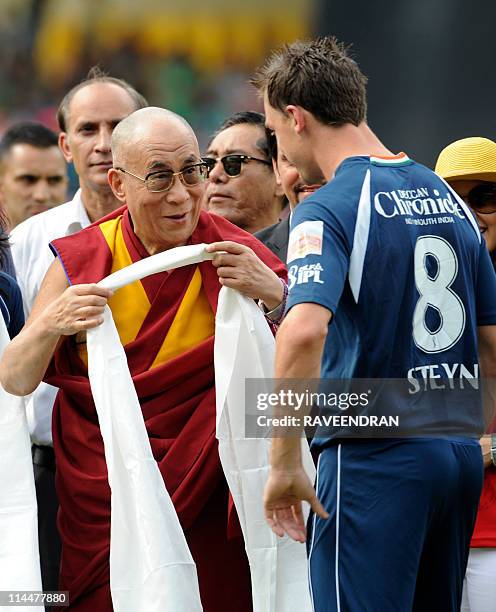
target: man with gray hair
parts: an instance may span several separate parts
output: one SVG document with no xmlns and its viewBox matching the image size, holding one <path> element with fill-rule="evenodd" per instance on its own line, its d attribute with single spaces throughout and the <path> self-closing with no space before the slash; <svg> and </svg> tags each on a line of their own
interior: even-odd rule
<svg viewBox="0 0 496 612">
<path fill-rule="evenodd" d="M 184 119 L 164 109 L 150 108 L 135 111 L 118 125 L 111 138 L 115 165 L 107 172 L 113 195 L 124 206 L 80 233 L 50 243 L 57 256 L 46 276 L 27 326 L 5 352 L 0 368 L 0 380 L 9 392 L 22 395 L 30 392 L 43 377 L 60 388 L 54 411 L 54 444 L 57 456 L 58 490 L 60 503 L 59 522 L 64 549 L 60 587 L 70 592 L 71 608 L 112 612 L 109 582 L 110 498 L 103 444 L 87 375 L 86 330 L 101 324 L 104 305 L 108 302 L 127 357 L 153 453 L 170 494 L 197 567 L 204 612 L 232 609 L 241 612 L 252 610 L 249 570 L 238 520 L 221 467 L 215 435 L 215 386 L 213 362 L 214 322 L 220 286 L 232 287 L 263 303 L 269 320 L 277 324 L 285 303 L 285 269 L 281 262 L 251 235 L 218 216 L 200 210 L 208 170 L 200 155 L 196 136 Z M 178 246 L 207 243 L 214 260 L 155 274 L 120 289 L 115 294 L 96 285 L 102 278 L 134 262 Z"/>
<path fill-rule="evenodd" d="M 89 73 L 87 78 L 69 91 L 61 102 L 57 115 L 60 129 L 59 146 L 67 162 L 72 162 L 79 177 L 80 187 L 71 201 L 30 218 L 16 227 L 12 233 L 12 254 L 26 315 L 30 313 L 46 272 L 53 261 L 53 255 L 49 248 L 50 241 L 76 232 L 109 213 L 119 206 L 119 202 L 112 192 L 107 181 L 107 171 L 112 165 L 110 142 L 112 131 L 121 120 L 135 110 L 147 105 L 147 101 L 126 82 L 109 76 L 94 67 Z M 58 589 L 60 550 L 60 542 L 56 525 L 58 503 L 55 490 L 55 460 L 52 443 L 52 411 L 57 389 L 42 383 L 32 396 L 27 407 L 27 418 L 33 444 L 32 451 L 37 492 L 41 566 L 44 591 Z"/>
</svg>

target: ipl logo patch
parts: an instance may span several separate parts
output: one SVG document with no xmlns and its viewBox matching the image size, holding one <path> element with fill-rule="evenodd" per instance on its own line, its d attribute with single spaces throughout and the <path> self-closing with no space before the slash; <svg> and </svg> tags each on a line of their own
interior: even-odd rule
<svg viewBox="0 0 496 612">
<path fill-rule="evenodd" d="M 321 284 L 325 284 L 323 280 L 321 280 L 320 275 L 324 270 L 322 266 L 318 263 L 313 264 L 309 264 L 301 266 L 295 265 L 291 266 L 288 270 L 289 289 L 291 290 L 295 284 L 306 284 L 310 282 Z"/>
</svg>

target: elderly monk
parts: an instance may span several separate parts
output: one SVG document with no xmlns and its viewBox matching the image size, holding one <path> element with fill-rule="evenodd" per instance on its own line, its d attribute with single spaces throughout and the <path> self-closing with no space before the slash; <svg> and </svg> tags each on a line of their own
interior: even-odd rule
<svg viewBox="0 0 496 612">
<path fill-rule="evenodd" d="M 57 485 L 60 502 L 59 525 L 63 546 L 60 588 L 70 592 L 70 610 L 112 611 L 109 581 L 110 496 L 103 444 L 87 377 L 85 331 L 101 323 L 104 304 L 109 303 L 126 354 L 145 420 L 151 447 L 171 496 L 197 566 L 203 607 L 208 612 L 251 610 L 250 579 L 240 528 L 221 468 L 215 436 L 215 398 L 213 361 L 214 319 L 220 285 L 236 288 L 248 296 L 262 301 L 268 317 L 276 315 L 285 295 L 284 267 L 273 254 L 249 234 L 220 217 L 200 210 L 207 170 L 200 157 L 197 140 L 190 126 L 180 117 L 164 109 L 146 108 L 133 113 L 116 126 L 112 138 L 114 166 L 109 172 L 109 183 L 124 206 L 81 232 L 52 242 L 56 258 L 48 271 L 26 327 L 6 351 L 0 367 L 0 380 L 7 390 L 20 396 L 33 391 L 42 378 L 60 388 L 53 414 L 54 445 L 57 461 Z M 94 284 L 110 273 L 150 255 L 181 245 L 210 242 L 215 260 L 153 275 L 113 293 Z"/>
</svg>

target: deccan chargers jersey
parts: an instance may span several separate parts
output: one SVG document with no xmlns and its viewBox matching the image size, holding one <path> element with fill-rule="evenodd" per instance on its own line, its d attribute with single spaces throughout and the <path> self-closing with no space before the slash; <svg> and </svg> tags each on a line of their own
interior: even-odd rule
<svg viewBox="0 0 496 612">
<path fill-rule="evenodd" d="M 496 278 L 490 258 L 474 217 L 466 205 L 443 180 L 427 168 L 401 154 L 393 157 L 353 157 L 345 159 L 338 168 L 333 179 L 298 206 L 293 214 L 288 250 L 289 295 L 288 309 L 300 303 L 318 303 L 332 312 L 322 364 L 322 378 L 469 378 L 478 376 L 477 325 L 496 324 Z"/>
</svg>

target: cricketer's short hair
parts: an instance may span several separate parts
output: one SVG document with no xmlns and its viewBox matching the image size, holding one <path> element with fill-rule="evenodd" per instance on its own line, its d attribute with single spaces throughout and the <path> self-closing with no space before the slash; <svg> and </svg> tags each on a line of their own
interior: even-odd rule
<svg viewBox="0 0 496 612">
<path fill-rule="evenodd" d="M 280 50 L 273 52 L 263 66 L 258 69 L 251 82 L 261 93 L 266 93 L 271 106 L 283 112 L 287 105 L 297 105 L 312 113 L 322 124 L 340 126 L 348 123 L 357 126 L 366 119 L 367 104 L 366 99 L 366 79 L 357 64 L 349 55 L 348 48 L 334 37 L 330 36 L 308 41 L 299 41 L 283 46 Z"/>
</svg>

